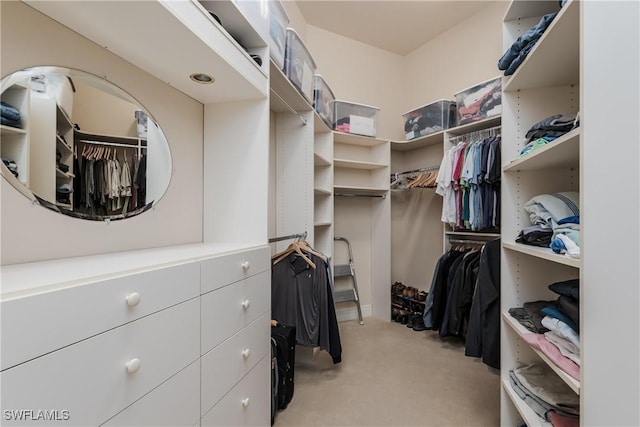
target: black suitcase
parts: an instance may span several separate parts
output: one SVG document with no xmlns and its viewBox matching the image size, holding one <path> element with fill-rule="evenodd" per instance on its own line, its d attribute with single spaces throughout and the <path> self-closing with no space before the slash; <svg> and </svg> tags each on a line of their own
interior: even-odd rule
<svg viewBox="0 0 640 427">
<path fill-rule="evenodd" d="M 275 418 L 278 408 L 278 395 L 277 393 L 279 384 L 278 377 L 277 354 L 277 345 L 275 340 L 272 336 L 271 341 L 271 425 L 273 426 L 275 422 Z"/>
<path fill-rule="evenodd" d="M 277 392 L 278 402 L 278 409 L 282 410 L 286 408 L 293 397 L 294 391 L 295 346 L 296 344 L 296 327 L 283 325 L 278 323 L 276 326 L 272 326 L 271 331 L 271 337 L 275 340 L 276 344 L 278 372 L 278 388 Z"/>
</svg>

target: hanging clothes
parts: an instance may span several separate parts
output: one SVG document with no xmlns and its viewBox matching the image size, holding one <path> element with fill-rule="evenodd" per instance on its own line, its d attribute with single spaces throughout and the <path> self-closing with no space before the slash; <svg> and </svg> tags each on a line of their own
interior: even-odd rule
<svg viewBox="0 0 640 427">
<path fill-rule="evenodd" d="M 499 199 L 500 189 L 500 136 L 494 136 L 487 138 L 468 142 L 462 141 L 447 151 L 443 157 L 437 179 L 436 193 L 443 197 L 443 204 L 441 221 L 448 224 L 453 230 L 485 231 L 499 229 L 500 221 Z"/>
<path fill-rule="evenodd" d="M 272 285 L 271 292 L 272 318 L 283 324 L 296 327 L 296 341 L 298 345 L 317 347 L 328 352 L 331 356 L 334 364 L 340 363 L 342 350 L 333 296 L 333 290 L 332 277 L 329 265 L 325 258 L 309 252 L 303 253 L 315 268 L 297 252 L 291 252 L 272 265 Z"/>
</svg>

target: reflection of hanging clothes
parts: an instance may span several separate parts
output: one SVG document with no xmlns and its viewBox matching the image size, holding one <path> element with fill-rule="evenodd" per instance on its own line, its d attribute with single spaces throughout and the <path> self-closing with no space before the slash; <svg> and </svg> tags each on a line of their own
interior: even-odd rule
<svg viewBox="0 0 640 427">
<path fill-rule="evenodd" d="M 135 186 L 137 194 L 137 203 L 136 208 L 141 208 L 145 206 L 146 202 L 146 154 L 142 154 L 139 161 L 135 176 Z"/>
</svg>

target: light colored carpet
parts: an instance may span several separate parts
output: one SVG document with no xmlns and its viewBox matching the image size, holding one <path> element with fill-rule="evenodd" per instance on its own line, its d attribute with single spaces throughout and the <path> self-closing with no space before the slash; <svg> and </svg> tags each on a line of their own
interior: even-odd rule
<svg viewBox="0 0 640 427">
<path fill-rule="evenodd" d="M 500 406 L 499 376 L 492 373 L 481 360 L 465 356 L 463 341 L 458 338 L 441 339 L 434 331 L 417 332 L 398 323 L 391 323 L 368 317 L 362 326 L 355 321 L 340 322 L 343 362 L 334 366 L 328 353 L 321 350 L 311 364 L 296 364 L 294 397 L 288 407 L 276 415 L 275 427 L 297 426 L 499 426 Z"/>
</svg>

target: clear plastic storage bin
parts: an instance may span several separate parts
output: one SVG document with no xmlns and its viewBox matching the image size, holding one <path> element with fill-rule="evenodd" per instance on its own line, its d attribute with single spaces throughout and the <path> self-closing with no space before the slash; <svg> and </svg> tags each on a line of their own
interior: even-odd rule
<svg viewBox="0 0 640 427">
<path fill-rule="evenodd" d="M 339 100 L 334 101 L 334 124 L 333 129 L 342 132 L 375 137 L 377 133 L 377 115 L 380 108 L 376 107 Z"/>
<path fill-rule="evenodd" d="M 457 115 L 456 102 L 448 100 L 439 100 L 437 101 L 420 107 L 402 115 L 405 121 L 404 127 L 406 140 L 409 140 L 444 130 L 456 126 L 457 120 Z"/>
<path fill-rule="evenodd" d="M 285 56 L 286 38 L 286 30 L 289 23 L 289 19 L 281 0 L 273 0 L 268 2 L 269 6 L 269 40 L 270 56 L 279 68 L 279 69 L 284 71 Z"/>
<path fill-rule="evenodd" d="M 458 113 L 458 125 L 474 122 L 490 117 L 502 114 L 501 95 L 501 77 L 497 77 L 483 82 L 462 91 L 455 95 Z"/>
<path fill-rule="evenodd" d="M 316 65 L 312 57 L 304 44 L 293 28 L 286 28 L 286 35 L 285 60 L 285 74 L 294 86 L 299 90 L 309 103 L 313 103 L 314 81 L 314 77 L 316 70 Z"/>
<path fill-rule="evenodd" d="M 314 109 L 330 128 L 332 128 L 334 113 L 334 108 L 333 104 L 335 100 L 335 96 L 321 75 L 316 74 L 314 78 L 315 85 L 314 90 Z"/>
</svg>

